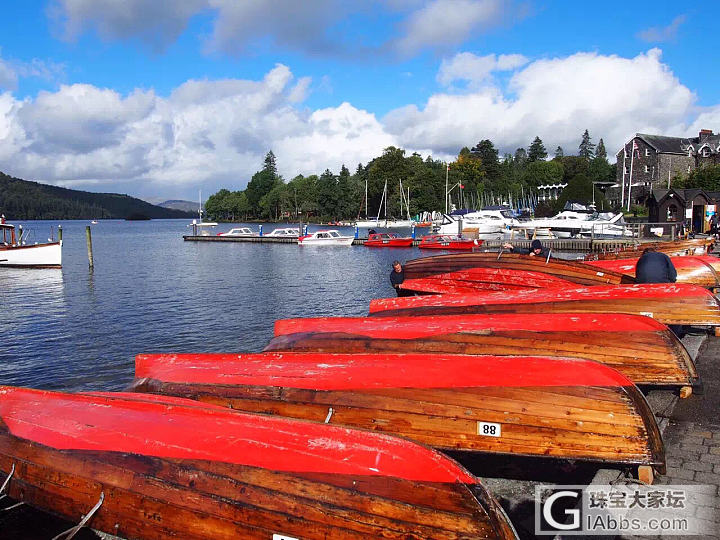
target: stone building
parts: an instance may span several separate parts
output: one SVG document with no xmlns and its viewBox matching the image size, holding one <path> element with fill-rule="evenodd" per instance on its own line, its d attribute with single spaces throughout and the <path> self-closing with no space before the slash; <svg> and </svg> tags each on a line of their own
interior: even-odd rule
<svg viewBox="0 0 720 540">
<path fill-rule="evenodd" d="M 672 177 L 679 175 L 686 175 L 696 168 L 705 164 L 720 164 L 720 134 L 716 135 L 712 130 L 700 130 L 698 137 L 688 138 L 651 135 L 638 133 L 617 152 L 617 187 L 607 191 L 612 204 L 628 208 L 634 204 L 645 205 L 653 189 L 669 189 Z"/>
</svg>

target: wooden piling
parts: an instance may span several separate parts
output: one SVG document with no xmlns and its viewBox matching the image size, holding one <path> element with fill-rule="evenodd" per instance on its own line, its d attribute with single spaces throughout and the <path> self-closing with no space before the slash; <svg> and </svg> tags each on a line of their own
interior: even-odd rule
<svg viewBox="0 0 720 540">
<path fill-rule="evenodd" d="M 86 233 L 87 249 L 89 265 L 90 268 L 94 268 L 93 251 L 92 247 L 91 228 L 90 226 L 86 226 Z"/>
<path fill-rule="evenodd" d="M 63 232 L 62 225 L 59 225 L 58 228 L 58 240 L 61 241 L 62 241 L 63 237 Z"/>
</svg>

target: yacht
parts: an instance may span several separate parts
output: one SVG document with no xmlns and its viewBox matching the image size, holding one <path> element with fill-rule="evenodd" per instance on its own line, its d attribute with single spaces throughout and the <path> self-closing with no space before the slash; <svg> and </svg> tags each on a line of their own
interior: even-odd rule
<svg viewBox="0 0 720 540">
<path fill-rule="evenodd" d="M 484 235 L 501 233 L 513 227 L 517 227 L 521 223 L 515 218 L 511 209 L 498 207 L 496 208 L 485 208 L 479 211 L 473 211 L 462 214 L 444 214 L 442 220 L 439 225 L 435 226 L 435 229 L 438 234 L 459 234 L 459 232 L 471 233 L 475 233 L 479 235 Z M 462 219 L 462 231 L 458 231 L 459 223 Z"/>
<path fill-rule="evenodd" d="M 564 209 L 555 216 L 549 218 L 531 219 L 513 228 L 531 233 L 539 229 L 550 230 L 557 238 L 586 237 L 594 236 L 603 237 L 617 237 L 632 236 L 630 229 L 626 227 L 622 213 L 614 214 L 610 212 L 598 213 L 592 206 L 588 207 L 575 203 L 567 203 Z"/>
</svg>

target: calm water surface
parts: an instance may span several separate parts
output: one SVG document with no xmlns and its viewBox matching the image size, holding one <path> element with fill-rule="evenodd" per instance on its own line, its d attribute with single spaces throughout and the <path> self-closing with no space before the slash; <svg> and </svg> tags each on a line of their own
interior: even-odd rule
<svg viewBox="0 0 720 540">
<path fill-rule="evenodd" d="M 360 246 L 342 247 L 302 247 L 292 244 L 208 243 L 182 241 L 188 220 L 156 220 L 143 222 L 104 221 L 92 226 L 95 268 L 89 271 L 85 238 L 86 221 L 42 222 L 22 222 L 25 228 L 32 230 L 36 239 L 44 240 L 60 222 L 63 227 L 63 270 L 0 270 L 0 384 L 64 390 L 116 390 L 124 388 L 133 378 L 135 354 L 158 352 L 219 352 L 260 351 L 272 337 L 274 320 L 281 318 L 317 316 L 365 316 L 371 298 L 395 295 L 388 280 L 392 259 L 408 260 L 422 255 L 418 249 L 371 249 Z M 353 229 L 340 229 L 350 235 Z M 217 228 L 229 231 L 230 225 Z"/>
</svg>

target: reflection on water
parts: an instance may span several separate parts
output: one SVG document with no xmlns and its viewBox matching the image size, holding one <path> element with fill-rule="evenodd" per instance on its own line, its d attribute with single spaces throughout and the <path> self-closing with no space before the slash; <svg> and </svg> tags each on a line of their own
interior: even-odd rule
<svg viewBox="0 0 720 540">
<path fill-rule="evenodd" d="M 94 271 L 89 271 L 85 241 L 85 221 L 64 222 L 63 270 L 0 270 L 0 383 L 66 390 L 93 389 L 123 389 L 132 379 L 135 354 L 157 352 L 260 351 L 272 337 L 273 323 L 278 318 L 329 315 L 365 315 L 371 298 L 395 295 L 388 280 L 392 259 L 408 260 L 422 255 L 418 249 L 372 249 L 361 247 L 301 247 L 291 244 L 209 243 L 183 242 L 187 220 L 162 220 L 146 222 L 102 221 L 93 227 Z M 56 225 L 42 222 L 40 228 Z"/>
</svg>

